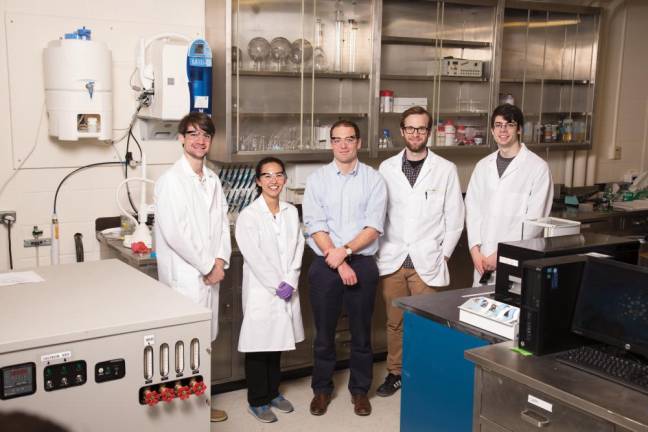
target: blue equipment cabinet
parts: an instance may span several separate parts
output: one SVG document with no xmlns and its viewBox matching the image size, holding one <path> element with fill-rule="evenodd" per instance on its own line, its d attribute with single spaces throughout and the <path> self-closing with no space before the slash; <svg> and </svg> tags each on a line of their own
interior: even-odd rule
<svg viewBox="0 0 648 432">
<path fill-rule="evenodd" d="M 202 112 L 211 115 L 212 111 L 212 53 L 210 47 L 204 39 L 196 39 L 191 44 L 188 51 L 187 62 L 187 71 L 190 99 L 190 112 Z"/>
</svg>

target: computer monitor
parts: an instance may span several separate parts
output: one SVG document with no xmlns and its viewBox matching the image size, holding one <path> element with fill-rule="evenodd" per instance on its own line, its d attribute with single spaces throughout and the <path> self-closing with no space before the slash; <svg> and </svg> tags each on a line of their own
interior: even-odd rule
<svg viewBox="0 0 648 432">
<path fill-rule="evenodd" d="M 572 325 L 572 332 L 600 342 L 621 348 L 648 358 L 648 268 L 605 259 L 589 258 L 586 264 L 576 304 Z"/>
</svg>

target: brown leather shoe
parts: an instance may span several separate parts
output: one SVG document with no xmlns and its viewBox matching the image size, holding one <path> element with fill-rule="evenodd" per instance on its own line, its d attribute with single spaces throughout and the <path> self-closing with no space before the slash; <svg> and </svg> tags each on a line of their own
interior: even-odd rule
<svg viewBox="0 0 648 432">
<path fill-rule="evenodd" d="M 363 416 L 367 416 L 371 414 L 372 408 L 368 398 L 366 394 L 352 394 L 352 402 L 354 405 L 354 411 L 356 415 Z"/>
<path fill-rule="evenodd" d="M 227 420 L 228 417 L 226 412 L 218 409 L 213 408 L 211 409 L 210 418 L 211 422 L 221 422 Z"/>
<path fill-rule="evenodd" d="M 315 393 L 310 405 L 310 413 L 313 415 L 320 416 L 326 413 L 329 404 L 331 400 L 331 395 L 323 393 Z"/>
</svg>

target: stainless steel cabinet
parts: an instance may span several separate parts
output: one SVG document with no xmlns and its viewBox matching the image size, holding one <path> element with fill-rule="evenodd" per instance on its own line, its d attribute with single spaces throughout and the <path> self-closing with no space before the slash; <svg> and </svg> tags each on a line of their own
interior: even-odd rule
<svg viewBox="0 0 648 432">
<path fill-rule="evenodd" d="M 482 368 L 477 368 L 476 372 L 475 417 L 473 423 L 474 431 L 510 431 L 521 432 L 534 431 L 541 428 L 546 431 L 565 432 L 615 432 L 615 426 L 611 423 L 583 412 L 574 407 L 515 381 Z"/>
<path fill-rule="evenodd" d="M 507 1 L 504 20 L 501 62 L 501 75 L 499 92 L 501 97 L 513 97 L 516 104 L 522 108 L 525 114 L 525 127 L 523 133 L 523 141 L 535 147 L 562 148 L 591 148 L 592 127 L 594 111 L 594 98 L 600 17 L 598 9 L 563 5 L 541 5 L 529 2 Z"/>
<path fill-rule="evenodd" d="M 399 134 L 400 113 L 412 103 L 426 105 L 433 117 L 433 129 L 430 143 L 436 151 L 444 151 L 444 147 L 487 145 L 489 141 L 488 118 L 492 106 L 494 51 L 496 34 L 497 1 L 460 2 L 444 1 L 409 1 L 383 0 L 382 8 L 381 50 L 375 54 L 380 57 L 380 90 L 394 92 L 394 109 L 380 109 L 378 135 L 388 132 L 393 136 Z M 392 149 L 378 148 L 378 155 L 393 153 Z M 446 126 L 451 124 L 454 134 L 446 133 Z"/>
</svg>

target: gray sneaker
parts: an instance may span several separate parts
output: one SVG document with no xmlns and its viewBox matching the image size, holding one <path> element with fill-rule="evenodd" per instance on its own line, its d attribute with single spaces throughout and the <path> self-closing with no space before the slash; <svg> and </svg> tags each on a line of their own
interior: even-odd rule
<svg viewBox="0 0 648 432">
<path fill-rule="evenodd" d="M 293 405 L 280 394 L 270 402 L 271 405 L 278 410 L 285 413 L 289 413 L 293 411 L 294 411 L 294 409 Z"/>
<path fill-rule="evenodd" d="M 249 406 L 248 411 L 258 420 L 265 423 L 270 423 L 275 422 L 278 420 L 276 416 L 272 411 L 269 405 L 264 405 L 256 407 Z"/>
</svg>

